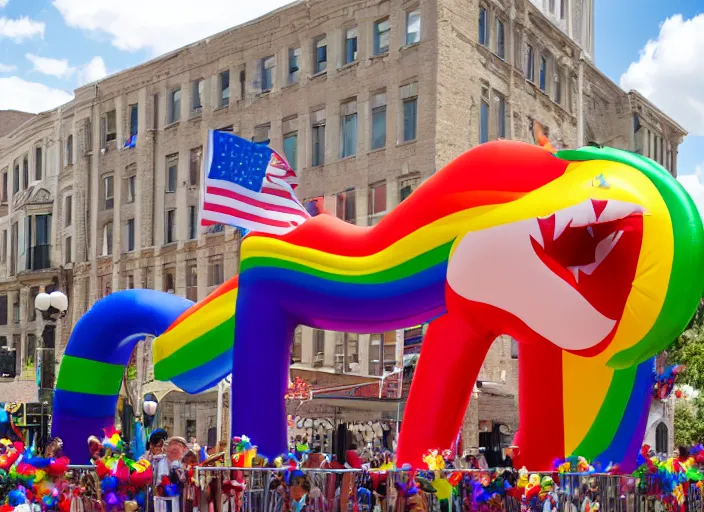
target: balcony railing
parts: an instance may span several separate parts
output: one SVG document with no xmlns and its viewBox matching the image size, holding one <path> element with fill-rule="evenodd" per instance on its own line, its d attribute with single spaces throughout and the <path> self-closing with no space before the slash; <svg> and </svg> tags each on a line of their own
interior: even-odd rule
<svg viewBox="0 0 704 512">
<path fill-rule="evenodd" d="M 47 269 L 51 268 L 50 255 L 51 245 L 47 244 L 42 245 L 38 245 L 31 248 L 32 255 L 31 268 L 33 270 L 38 270 Z"/>
</svg>

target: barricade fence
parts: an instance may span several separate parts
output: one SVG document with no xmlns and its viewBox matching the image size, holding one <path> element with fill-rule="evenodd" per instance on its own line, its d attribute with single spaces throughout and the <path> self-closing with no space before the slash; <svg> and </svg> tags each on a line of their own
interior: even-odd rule
<svg viewBox="0 0 704 512">
<path fill-rule="evenodd" d="M 518 480 L 518 472 L 509 469 L 483 470 L 403 471 L 303 468 L 297 471 L 284 468 L 241 468 L 209 467 L 196 469 L 182 485 L 178 496 L 161 496 L 157 486 L 147 490 L 144 508 L 150 512 L 402 512 L 408 510 L 423 512 L 524 512 L 528 511 L 605 512 L 657 512 L 664 510 L 683 512 L 704 512 L 701 488 L 693 482 L 687 484 L 681 504 L 670 492 L 665 492 L 655 480 L 644 482 L 627 475 L 537 473 L 542 481 L 544 476 L 552 477 L 556 483 L 553 488 L 543 489 L 538 497 L 527 500 Z M 103 512 L 116 507 L 106 502 L 93 466 L 70 466 L 65 485 L 70 490 L 77 487 L 81 489 L 71 506 L 71 512 Z M 453 481 L 454 486 L 447 499 L 442 499 L 450 488 L 439 483 L 436 479 Z M 415 491 L 407 492 L 413 486 Z"/>
</svg>

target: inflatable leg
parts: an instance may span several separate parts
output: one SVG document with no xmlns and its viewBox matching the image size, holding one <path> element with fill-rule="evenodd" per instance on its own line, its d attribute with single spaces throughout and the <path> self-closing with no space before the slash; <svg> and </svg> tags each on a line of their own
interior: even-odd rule
<svg viewBox="0 0 704 512">
<path fill-rule="evenodd" d="M 237 302 L 232 373 L 232 388 L 231 432 L 233 436 L 247 435 L 253 439 L 258 447 L 258 453 L 271 459 L 288 452 L 286 411 L 284 397 L 289 381 L 290 350 L 295 326 L 293 322 L 278 306 L 275 299 L 276 293 L 269 283 L 257 283 L 257 293 L 246 294 L 241 292 Z M 240 279 L 240 290 L 244 286 Z"/>
<path fill-rule="evenodd" d="M 397 457 L 397 465 L 409 463 L 415 467 L 422 467 L 422 455 L 429 449 L 446 449 L 450 447 L 460 428 L 479 370 L 495 337 L 485 332 L 477 331 L 470 327 L 460 315 L 448 313 L 430 323 L 424 339 L 420 357 L 413 379 L 403 421 Z"/>
</svg>

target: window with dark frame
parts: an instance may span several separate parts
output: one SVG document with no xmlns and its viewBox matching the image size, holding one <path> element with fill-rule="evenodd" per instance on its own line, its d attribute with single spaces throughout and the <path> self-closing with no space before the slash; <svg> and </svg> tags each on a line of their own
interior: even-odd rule
<svg viewBox="0 0 704 512">
<path fill-rule="evenodd" d="M 199 79 L 192 82 L 192 97 L 191 112 L 195 114 L 200 113 L 202 110 L 203 95 L 205 83 L 204 79 Z"/>
<path fill-rule="evenodd" d="M 421 32 L 421 16 L 420 9 L 415 9 L 406 13 L 406 40 L 405 44 L 408 46 L 420 42 Z"/>
<path fill-rule="evenodd" d="M 488 15 L 487 11 L 485 7 L 480 7 L 479 11 L 478 24 L 478 40 L 481 45 L 488 47 L 489 43 L 489 36 Z"/>
<path fill-rule="evenodd" d="M 274 80 L 275 58 L 274 56 L 269 56 L 262 59 L 260 64 L 261 68 L 260 72 L 261 74 L 261 91 L 262 93 L 271 91 L 273 88 Z"/>
<path fill-rule="evenodd" d="M 387 108 L 386 95 L 386 91 L 373 94 L 371 105 L 372 110 L 371 117 L 372 128 L 371 131 L 371 149 L 379 149 L 386 146 L 386 112 Z"/>
<path fill-rule="evenodd" d="M 35 147 L 35 180 L 42 180 L 42 169 L 43 161 L 42 163 L 43 158 L 42 147 Z"/>
<path fill-rule="evenodd" d="M 130 137 L 138 135 L 138 104 L 130 105 Z"/>
<path fill-rule="evenodd" d="M 389 52 L 390 38 L 391 29 L 389 18 L 384 18 L 386 19 L 379 20 L 374 23 L 374 55 L 382 55 Z"/>
<path fill-rule="evenodd" d="M 165 212 L 165 236 L 164 243 L 167 244 L 175 242 L 175 225 L 176 209 L 170 209 Z"/>
<path fill-rule="evenodd" d="M 23 156 L 23 187 L 25 190 L 28 188 L 29 182 L 29 168 L 28 155 Z"/>
<path fill-rule="evenodd" d="M 220 96 L 219 107 L 225 107 L 229 105 L 230 95 L 230 74 L 229 69 L 220 73 L 219 78 L 219 84 Z"/>
<path fill-rule="evenodd" d="M 402 142 L 408 142 L 416 139 L 417 135 L 418 101 L 417 82 L 400 87 L 400 93 L 402 104 L 402 112 L 403 118 L 402 131 Z"/>
<path fill-rule="evenodd" d="M 126 249 L 129 253 L 135 250 L 135 221 L 133 218 L 126 221 L 126 239 L 127 237 Z"/>
<path fill-rule="evenodd" d="M 110 175 L 103 178 L 104 210 L 108 210 L 114 208 L 114 176 Z"/>
<path fill-rule="evenodd" d="M 312 135 L 311 139 L 312 143 L 312 161 L 311 165 L 314 167 L 324 165 L 325 161 L 325 133 L 326 125 L 325 110 L 323 109 L 312 112 Z"/>
<path fill-rule="evenodd" d="M 189 235 L 188 233 L 189 240 L 193 240 L 197 238 L 197 229 L 198 215 L 198 211 L 196 206 L 189 206 L 188 210 L 189 220 Z"/>
<path fill-rule="evenodd" d="M 72 223 L 72 195 L 66 195 L 64 202 L 64 227 L 69 227 Z"/>
<path fill-rule="evenodd" d="M 177 88 L 169 92 L 168 100 L 168 113 L 167 124 L 173 124 L 180 121 L 181 99 L 181 89 Z"/>
<path fill-rule="evenodd" d="M 356 196 L 354 187 L 341 192 L 336 195 L 336 216 L 340 219 L 353 224 L 356 224 Z"/>
<path fill-rule="evenodd" d="M 533 83 L 535 79 L 534 74 L 534 50 L 532 45 L 528 44 L 526 46 L 526 51 L 525 72 L 526 78 Z"/>
<path fill-rule="evenodd" d="M 358 27 L 350 27 L 345 30 L 345 53 L 344 64 L 350 64 L 357 61 L 358 55 Z"/>
<path fill-rule="evenodd" d="M 177 186 L 178 164 L 178 154 L 177 153 L 166 156 L 167 163 L 166 176 L 165 193 L 175 193 Z"/>
<path fill-rule="evenodd" d="M 539 86 L 542 91 L 546 92 L 547 82 L 547 61 L 546 57 L 541 55 L 540 59 L 539 80 Z"/>
<path fill-rule="evenodd" d="M 314 74 L 322 73 L 327 70 L 327 43 L 326 36 L 324 35 L 318 37 L 314 39 L 313 45 L 314 57 Z"/>
<path fill-rule="evenodd" d="M 503 21 L 498 18 L 496 20 L 496 53 L 501 59 L 505 59 L 505 27 Z"/>
<path fill-rule="evenodd" d="M 299 82 L 300 78 L 300 64 L 302 52 L 300 47 L 295 48 L 289 48 L 288 53 L 288 62 L 289 66 L 288 77 L 288 83 L 291 85 Z"/>
</svg>

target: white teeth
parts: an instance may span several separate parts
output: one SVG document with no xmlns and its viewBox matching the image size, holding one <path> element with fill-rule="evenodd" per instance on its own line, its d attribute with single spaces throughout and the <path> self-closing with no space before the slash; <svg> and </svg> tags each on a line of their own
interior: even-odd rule
<svg viewBox="0 0 704 512">
<path fill-rule="evenodd" d="M 604 223 L 624 218 L 634 213 L 644 213 L 645 209 L 641 206 L 636 204 L 624 202 L 616 200 L 609 200 L 597 220 L 597 223 Z"/>
<path fill-rule="evenodd" d="M 568 227 L 574 227 L 587 226 L 596 222 L 596 215 L 593 208 L 591 200 L 586 200 L 574 206 L 555 212 L 555 226 L 553 240 L 556 240 L 564 231 Z"/>
<path fill-rule="evenodd" d="M 619 232 L 612 233 L 598 243 L 595 252 L 595 261 L 592 263 L 584 265 L 568 267 L 575 277 L 575 278 L 578 283 L 579 271 L 587 275 L 591 275 L 607 257 L 616 245 L 623 234 L 622 230 L 617 231 Z"/>
</svg>

